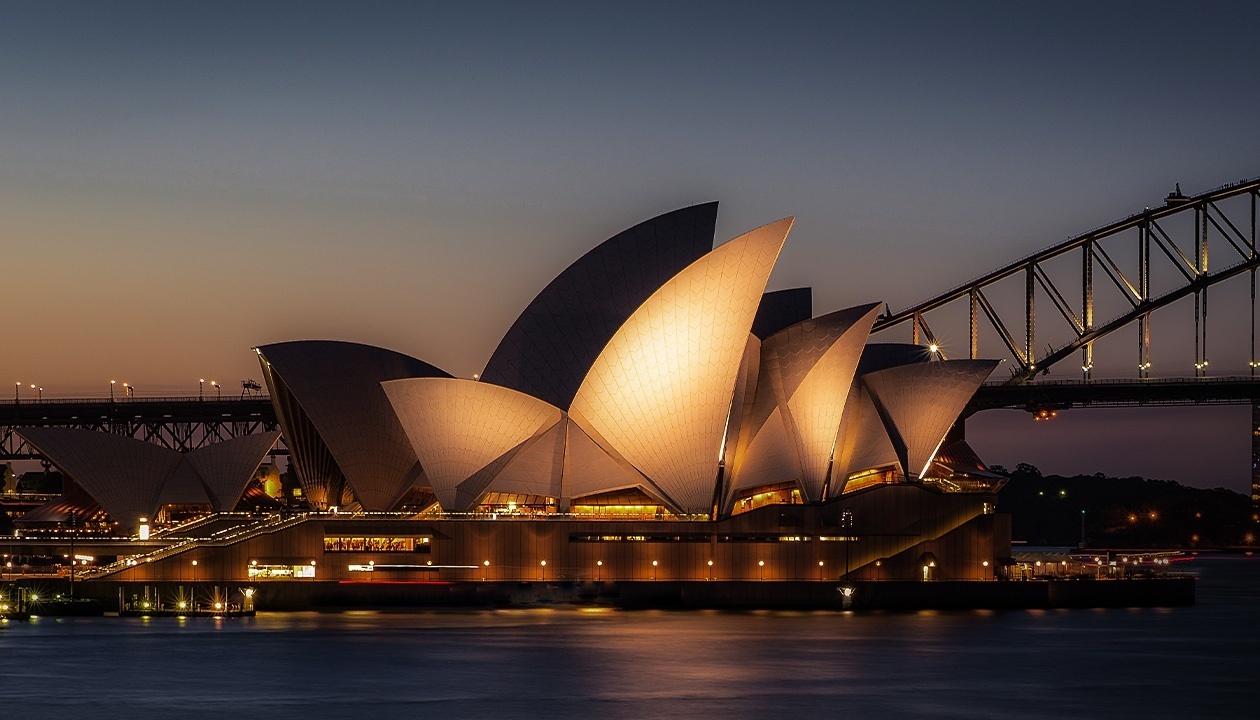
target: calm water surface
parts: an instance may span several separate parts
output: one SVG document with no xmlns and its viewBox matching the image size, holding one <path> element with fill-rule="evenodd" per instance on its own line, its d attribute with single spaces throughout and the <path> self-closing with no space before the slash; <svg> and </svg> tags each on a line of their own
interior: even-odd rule
<svg viewBox="0 0 1260 720">
<path fill-rule="evenodd" d="M 663 717 L 766 718 L 789 712 L 794 717 L 914 718 L 1257 718 L 1260 710 L 1260 558 L 1215 558 L 1182 567 L 1199 575 L 1199 604 L 1192 608 L 1064 611 L 871 613 L 750 613 L 547 610 L 421 613 L 265 614 L 242 620 L 41 619 L 0 629 L 0 706 L 8 717 L 125 718 L 370 718 Z"/>
</svg>

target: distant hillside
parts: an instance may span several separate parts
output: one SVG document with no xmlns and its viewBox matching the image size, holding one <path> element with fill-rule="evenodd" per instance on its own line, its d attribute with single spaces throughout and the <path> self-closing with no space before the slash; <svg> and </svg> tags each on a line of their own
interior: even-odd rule
<svg viewBox="0 0 1260 720">
<path fill-rule="evenodd" d="M 993 470 L 1010 476 L 1010 480 L 999 493 L 998 512 L 1012 514 L 1012 537 L 1032 545 L 1076 546 L 1081 540 L 1082 509 L 1085 513 L 1085 539 L 1088 546 L 1124 548 L 1209 548 L 1254 544 L 1255 525 L 1248 496 L 1224 489 L 1207 490 L 1184 486 L 1172 481 L 1148 480 L 1140 477 L 1114 478 L 1102 475 L 1065 477 L 1055 475 L 1043 476 L 1035 466 L 1020 464 L 1010 472 L 996 465 Z"/>
</svg>

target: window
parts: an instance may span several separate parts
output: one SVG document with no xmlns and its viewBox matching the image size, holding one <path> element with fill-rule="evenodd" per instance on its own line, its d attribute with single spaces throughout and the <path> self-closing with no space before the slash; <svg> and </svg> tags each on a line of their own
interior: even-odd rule
<svg viewBox="0 0 1260 720">
<path fill-rule="evenodd" d="M 369 536 L 367 537 L 324 537 L 324 552 L 412 552 L 427 553 L 431 552 L 431 537 L 379 537 Z"/>
</svg>

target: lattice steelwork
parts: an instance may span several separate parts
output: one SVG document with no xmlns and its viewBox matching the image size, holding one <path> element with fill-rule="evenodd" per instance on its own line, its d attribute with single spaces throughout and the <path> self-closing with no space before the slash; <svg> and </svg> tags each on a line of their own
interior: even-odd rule
<svg viewBox="0 0 1260 720">
<path fill-rule="evenodd" d="M 1251 374 L 1256 374 L 1255 319 L 1256 270 L 1260 265 L 1256 242 L 1256 216 L 1260 179 L 1250 179 L 1190 197 L 1171 192 L 1162 207 L 1152 208 L 1089 232 L 1008 265 L 922 303 L 877 320 L 873 333 L 909 324 L 914 342 L 938 343 L 926 320 L 928 313 L 966 302 L 969 321 L 969 357 L 980 358 L 979 337 L 981 315 L 991 326 L 1014 362 L 1009 383 L 1024 383 L 1079 351 L 1082 373 L 1087 380 L 1094 366 L 1094 342 L 1129 325 L 1137 326 L 1137 375 L 1150 377 L 1151 314 L 1183 298 L 1193 298 L 1195 323 L 1195 376 L 1207 376 L 1208 361 L 1207 342 L 1208 288 L 1243 273 L 1250 273 L 1251 303 Z M 1069 325 L 1073 337 L 1066 343 L 1041 349 L 1038 345 L 1038 297 L 1049 300 L 1050 314 Z M 1117 316 L 1100 322 L 1095 315 L 1095 293 L 1106 285 L 1115 288 L 1128 304 Z M 1002 280 L 1023 277 L 1024 294 L 1019 307 L 1003 306 L 988 294 Z M 1153 264 L 1167 262 L 1176 270 L 1176 286 L 1156 295 L 1151 284 Z M 1078 253 L 1078 278 L 1065 277 L 1048 263 Z M 1176 239 L 1178 233 L 1169 229 L 1174 218 L 1192 218 L 1193 236 Z M 1136 273 L 1122 271 L 1121 252 L 1135 252 L 1138 260 Z M 1231 214 L 1222 210 L 1221 202 L 1235 198 L 1245 199 L 1245 210 Z M 1073 287 L 1079 278 L 1080 302 L 1070 301 L 1063 287 Z M 1209 265 L 1209 241 L 1219 249 L 1215 265 Z M 1015 318 L 1023 319 L 1023 337 L 1012 330 Z M 1137 242 L 1124 249 L 1124 239 Z"/>
<path fill-rule="evenodd" d="M 38 459 L 42 456 L 15 431 L 23 427 L 58 427 L 111 433 L 149 442 L 168 449 L 185 452 L 234 438 L 277 430 L 278 425 L 268 397 L 255 397 L 240 399 L 200 399 L 193 397 L 141 398 L 121 400 L 66 399 L 13 402 L 0 402 L 0 461 Z M 272 452 L 284 454 L 288 451 L 281 446 Z"/>
</svg>

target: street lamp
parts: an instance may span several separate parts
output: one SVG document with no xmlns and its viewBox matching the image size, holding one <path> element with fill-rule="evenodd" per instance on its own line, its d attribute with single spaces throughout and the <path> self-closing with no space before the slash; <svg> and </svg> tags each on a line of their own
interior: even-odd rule
<svg viewBox="0 0 1260 720">
<path fill-rule="evenodd" d="M 483 560 L 483 575 L 482 580 L 486 582 L 488 575 L 488 568 L 490 565 L 490 560 Z"/>
<path fill-rule="evenodd" d="M 201 378 L 199 381 L 199 400 L 203 400 L 203 394 L 205 379 Z"/>
<path fill-rule="evenodd" d="M 110 380 L 110 399 L 112 403 L 114 400 L 114 389 L 116 382 L 115 380 Z"/>
<path fill-rule="evenodd" d="M 653 569 L 653 581 L 657 580 L 657 573 L 658 561 L 654 560 L 651 562 Z"/>
<path fill-rule="evenodd" d="M 15 385 L 15 403 L 19 402 L 19 391 L 21 386 L 21 382 L 17 381 Z"/>
<path fill-rule="evenodd" d="M 602 581 L 602 567 L 603 563 L 601 559 L 596 562 L 597 570 L 597 582 Z"/>
<path fill-rule="evenodd" d="M 710 559 L 707 562 L 708 570 L 708 574 L 709 574 L 708 578 L 711 582 L 713 579 L 713 569 L 714 561 Z"/>
<path fill-rule="evenodd" d="M 818 561 L 819 573 L 819 581 L 823 580 L 823 573 L 824 561 Z"/>
<path fill-rule="evenodd" d="M 211 383 L 212 387 L 216 390 L 216 399 L 221 399 L 221 387 L 216 381 L 212 380 Z"/>
<path fill-rule="evenodd" d="M 758 564 L 760 571 L 760 579 L 763 580 L 765 579 L 765 575 L 764 566 L 765 565 L 764 560 L 758 560 Z"/>
<path fill-rule="evenodd" d="M 547 564 L 547 560 L 542 560 L 540 563 L 540 580 L 545 580 L 545 571 Z"/>
</svg>

